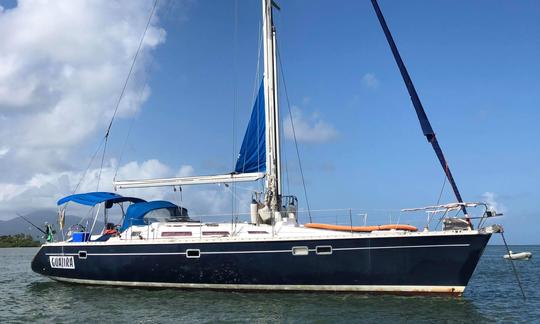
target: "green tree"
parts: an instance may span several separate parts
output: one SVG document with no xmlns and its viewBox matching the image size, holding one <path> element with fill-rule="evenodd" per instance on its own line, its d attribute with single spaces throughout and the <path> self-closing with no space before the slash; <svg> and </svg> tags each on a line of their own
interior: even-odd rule
<svg viewBox="0 0 540 324">
<path fill-rule="evenodd" d="M 41 245 L 42 244 L 38 241 L 34 240 L 32 236 L 27 234 L 20 233 L 20 234 L 0 236 L 0 247 L 36 247 Z"/>
</svg>

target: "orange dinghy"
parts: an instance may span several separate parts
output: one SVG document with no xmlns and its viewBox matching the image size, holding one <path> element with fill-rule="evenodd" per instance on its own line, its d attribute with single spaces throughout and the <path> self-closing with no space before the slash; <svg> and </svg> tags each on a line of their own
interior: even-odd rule
<svg viewBox="0 0 540 324">
<path fill-rule="evenodd" d="M 394 230 L 417 231 L 417 229 L 415 226 L 399 224 L 376 225 L 372 226 L 354 226 L 338 225 L 315 223 L 308 223 L 303 226 L 309 228 L 332 230 L 339 231 L 365 232 L 370 232 L 380 230 Z"/>
</svg>

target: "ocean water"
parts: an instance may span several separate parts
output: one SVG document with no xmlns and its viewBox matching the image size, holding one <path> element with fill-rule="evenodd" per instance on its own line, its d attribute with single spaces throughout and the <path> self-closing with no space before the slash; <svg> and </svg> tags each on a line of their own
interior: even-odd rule
<svg viewBox="0 0 540 324">
<path fill-rule="evenodd" d="M 411 297 L 347 294 L 317 293 L 248 293 L 205 291 L 192 291 L 169 289 L 145 289 L 84 286 L 58 283 L 33 273 L 30 268 L 30 262 L 37 248 L 16 248 L 0 249 L 0 323 L 74 323 L 104 321 L 108 322 L 157 323 L 229 322 L 270 323 L 278 322 L 295 323 L 338 323 L 345 322 L 380 323 L 437 323 L 540 322 L 540 246 L 512 246 L 513 251 L 532 251 L 535 255 L 531 261 L 515 262 L 528 299 L 523 301 L 509 262 L 502 259 L 505 249 L 501 246 L 488 246 L 463 297 L 459 298 L 443 297 Z"/>
</svg>

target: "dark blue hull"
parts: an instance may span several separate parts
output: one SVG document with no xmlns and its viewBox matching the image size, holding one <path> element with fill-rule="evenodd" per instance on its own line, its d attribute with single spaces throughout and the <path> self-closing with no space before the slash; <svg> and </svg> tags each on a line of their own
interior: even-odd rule
<svg viewBox="0 0 540 324">
<path fill-rule="evenodd" d="M 67 243 L 63 245 L 44 245 L 32 261 L 32 271 L 59 280 L 79 283 L 166 287 L 226 289 L 307 290 L 387 292 L 392 293 L 436 293 L 460 295 L 471 277 L 489 239 L 492 234 L 459 234 L 455 235 L 431 235 L 391 237 L 301 240 L 284 240 L 243 242 L 154 243 L 150 241 L 139 241 L 135 244 L 81 243 Z M 56 256 L 67 256 L 68 265 L 58 264 L 59 260 L 50 260 Z M 293 250 L 299 254 L 307 253 L 307 255 L 293 255 Z"/>
</svg>

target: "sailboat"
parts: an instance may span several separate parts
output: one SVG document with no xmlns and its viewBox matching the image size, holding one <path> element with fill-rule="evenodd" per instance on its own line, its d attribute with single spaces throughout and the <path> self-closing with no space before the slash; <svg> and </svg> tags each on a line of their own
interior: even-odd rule
<svg viewBox="0 0 540 324">
<path fill-rule="evenodd" d="M 496 214 L 487 204 L 479 202 L 463 202 L 433 131 L 404 66 L 375 0 L 373 4 L 409 90 L 414 92 L 413 101 L 425 135 L 433 146 L 458 199 L 455 203 L 404 210 L 440 213 L 441 228 L 419 230 L 411 225 L 393 224 L 370 226 L 345 226 L 315 223 L 298 224 L 298 198 L 282 194 L 280 125 L 276 55 L 276 29 L 272 16 L 278 6 L 273 0 L 262 0 L 262 26 L 264 73 L 234 171 L 220 175 L 134 180 L 114 180 L 115 189 L 230 183 L 263 180 L 265 190 L 251 201 L 249 221 L 232 224 L 200 221 L 190 218 L 189 208 L 166 201 L 150 201 L 108 192 L 93 192 L 70 195 L 57 202 L 63 212 L 67 203 L 90 206 L 96 210 L 91 230 L 79 225 L 67 233 L 64 240 L 43 244 L 31 263 L 33 271 L 58 281 L 81 284 L 144 287 L 196 288 L 203 289 L 358 292 L 413 294 L 439 294 L 459 296 L 463 293 L 492 234 L 503 230 L 499 225 L 484 226 L 487 219 Z M 107 221 L 108 211 L 114 206 L 121 206 L 122 220 L 118 226 Z M 466 209 L 485 208 L 475 229 Z M 100 234 L 92 234 L 99 213 L 104 214 L 104 227 Z M 450 211 L 462 212 L 464 217 L 447 217 Z"/>
</svg>

